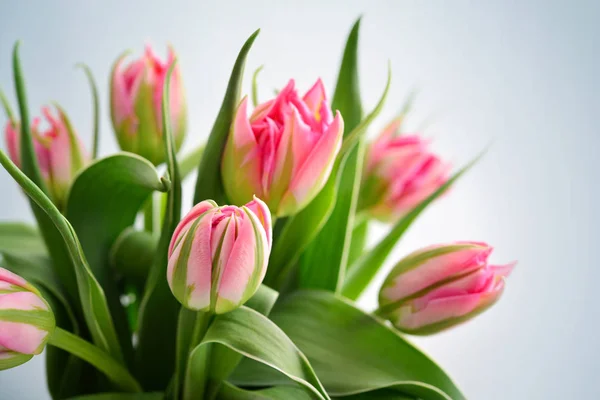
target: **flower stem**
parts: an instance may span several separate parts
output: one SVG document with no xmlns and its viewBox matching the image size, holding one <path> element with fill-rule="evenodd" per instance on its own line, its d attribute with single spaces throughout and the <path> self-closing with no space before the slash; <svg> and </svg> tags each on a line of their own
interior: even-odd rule
<svg viewBox="0 0 600 400">
<path fill-rule="evenodd" d="M 57 326 L 48 343 L 49 344 L 66 351 L 76 356 L 89 363 L 105 374 L 110 380 L 122 390 L 128 392 L 141 392 L 142 390 L 140 385 L 125 367 L 104 351 L 94 345 L 75 335 L 58 327 Z"/>
</svg>

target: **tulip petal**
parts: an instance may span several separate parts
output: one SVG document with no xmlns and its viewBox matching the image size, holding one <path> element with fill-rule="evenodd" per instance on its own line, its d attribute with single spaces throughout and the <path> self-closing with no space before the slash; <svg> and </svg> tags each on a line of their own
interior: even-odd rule
<svg viewBox="0 0 600 400">
<path fill-rule="evenodd" d="M 272 224 L 271 213 L 267 205 L 261 200 L 258 197 L 254 196 L 254 200 L 246 204 L 245 206 L 256 215 L 261 224 L 264 229 L 266 236 L 269 250 L 272 244 Z"/>
<path fill-rule="evenodd" d="M 214 208 L 219 206 L 212 200 L 204 200 L 194 206 L 186 216 L 180 221 L 175 230 L 170 243 L 169 250 L 169 258 L 173 251 L 175 244 L 179 241 L 180 237 L 190 226 L 196 219 L 207 211 Z"/>
<path fill-rule="evenodd" d="M 340 150 L 344 125 L 341 115 L 338 110 L 333 122 L 317 142 L 309 155 L 297 171 L 292 180 L 286 193 L 283 198 L 278 211 L 280 215 L 284 215 L 291 210 L 301 208 L 313 199 L 316 194 L 322 189 L 331 172 L 337 154 Z"/>
<path fill-rule="evenodd" d="M 224 188 L 229 199 L 236 204 L 243 204 L 251 200 L 254 194 L 263 196 L 262 181 L 262 154 L 259 149 L 257 141 L 247 116 L 247 104 L 248 100 L 245 96 L 239 105 L 235 115 L 232 127 L 226 145 L 222 161 L 222 172 Z"/>
<path fill-rule="evenodd" d="M 257 241 L 251 220 L 247 215 L 241 218 L 235 243 L 226 264 L 217 280 L 215 282 L 218 288 L 215 309 L 216 314 L 221 314 L 230 311 L 240 305 L 244 300 L 244 294 L 251 278 L 257 268 L 255 259 L 257 248 Z"/>
<path fill-rule="evenodd" d="M 380 304 L 383 305 L 399 301 L 439 282 L 447 279 L 458 274 L 465 274 L 478 269 L 486 265 L 488 256 L 493 249 L 485 244 L 465 243 L 457 243 L 450 245 L 440 245 L 415 252 L 405 258 L 395 266 L 384 283 L 380 296 Z"/>
<path fill-rule="evenodd" d="M 0 267 L 0 282 L 5 282 L 22 287 L 28 289 L 32 289 L 31 285 L 27 281 L 21 277 L 8 270 L 4 268 Z"/>
<path fill-rule="evenodd" d="M 47 336 L 48 332 L 29 324 L 23 323 L 0 321 L 0 345 L 13 351 L 24 354 L 39 354 L 42 349 L 40 348 L 44 343 Z"/>
</svg>

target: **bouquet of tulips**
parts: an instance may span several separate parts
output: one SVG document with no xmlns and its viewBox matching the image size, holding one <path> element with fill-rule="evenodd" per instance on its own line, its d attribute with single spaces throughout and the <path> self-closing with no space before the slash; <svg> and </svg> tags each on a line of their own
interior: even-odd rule
<svg viewBox="0 0 600 400">
<path fill-rule="evenodd" d="M 466 321 L 497 302 L 513 264 L 498 266 L 488 263 L 492 247 L 474 240 L 434 245 L 416 251 L 397 262 L 380 288 L 378 310 L 361 310 L 355 302 L 372 281 L 397 242 L 424 209 L 444 193 L 473 163 L 451 175 L 449 165 L 432 152 L 422 136 L 405 133 L 402 125 L 409 103 L 372 143 L 365 138 L 369 127 L 382 108 L 390 85 L 390 74 L 378 104 L 365 116 L 361 102 L 357 66 L 358 20 L 349 34 L 331 103 L 320 79 L 302 95 L 292 79 L 270 101 L 258 102 L 255 71 L 251 96 L 240 96 L 245 60 L 259 31 L 246 40 L 235 62 L 219 112 L 205 144 L 184 157 L 177 156 L 186 133 L 186 106 L 182 81 L 173 50 L 164 63 L 148 48 L 142 57 L 127 64 L 126 53 L 115 62 L 110 83 L 111 120 L 122 152 L 98 158 L 98 94 L 91 71 L 84 65 L 94 98 L 93 150 L 87 151 L 62 107 L 42 109 L 47 128 L 29 114 L 17 43 L 14 48 L 13 63 L 18 115 L 4 95 L 6 153 L 0 150 L 0 162 L 28 198 L 38 226 L 0 222 L 0 371 L 19 366 L 45 350 L 48 388 L 53 399 L 184 399 L 464 399 L 463 395 L 443 370 L 409 342 L 405 335 L 431 335 Z M 183 179 L 197 169 L 193 208 L 181 210 Z M 373 246 L 366 247 L 369 226 L 374 220 L 390 225 L 388 233 Z"/>
</svg>

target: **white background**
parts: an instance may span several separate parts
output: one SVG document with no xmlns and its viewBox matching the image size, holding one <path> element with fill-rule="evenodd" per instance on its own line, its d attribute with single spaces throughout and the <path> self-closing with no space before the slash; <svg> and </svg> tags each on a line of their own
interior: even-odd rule
<svg viewBox="0 0 600 400">
<path fill-rule="evenodd" d="M 426 244 L 461 239 L 485 240 L 496 247 L 492 260 L 499 263 L 518 259 L 519 263 L 499 304 L 476 320 L 441 335 L 414 340 L 447 370 L 472 400 L 600 398 L 600 390 L 594 381 L 599 364 L 597 283 L 600 273 L 593 261 L 598 240 L 598 152 L 600 9 L 596 2 L 513 1 L 459 2 L 439 1 L 304 1 L 300 2 L 224 1 L 209 6 L 194 2 L 133 1 L 73 2 L 2 2 L 0 6 L 0 85 L 13 97 L 9 56 L 14 39 L 23 39 L 22 53 L 32 114 L 43 104 L 56 99 L 65 107 L 82 136 L 89 143 L 91 119 L 89 92 L 83 75 L 72 67 L 79 60 L 89 63 L 101 85 L 103 113 L 101 149 L 104 155 L 116 150 L 107 114 L 108 72 L 115 57 L 128 47 L 140 53 L 145 42 L 153 43 L 162 55 L 167 41 L 178 51 L 188 96 L 190 127 L 186 150 L 204 140 L 214 121 L 235 56 L 246 37 L 258 27 L 263 28 L 247 62 L 247 78 L 258 65 L 266 65 L 260 79 L 263 100 L 292 77 L 306 90 L 320 75 L 332 91 L 344 41 L 354 19 L 364 13 L 360 43 L 361 87 L 366 110 L 373 106 L 383 89 L 388 58 L 393 65 L 393 86 L 379 128 L 398 110 L 411 87 L 420 89 L 409 128 L 432 116 L 434 122 L 424 133 L 434 139 L 435 148 L 458 168 L 493 141 L 487 157 L 444 198 L 423 215 L 405 237 L 390 261 L 397 260 L 404 254 Z M 47 399 L 42 357 L 23 366 L 0 374 L 0 399 Z M 23 196 L 5 172 L 0 170 L 0 220 L 33 220 Z M 374 307 L 374 290 L 362 302 L 366 308 Z M 371 240 L 384 232 L 379 226 Z"/>
</svg>

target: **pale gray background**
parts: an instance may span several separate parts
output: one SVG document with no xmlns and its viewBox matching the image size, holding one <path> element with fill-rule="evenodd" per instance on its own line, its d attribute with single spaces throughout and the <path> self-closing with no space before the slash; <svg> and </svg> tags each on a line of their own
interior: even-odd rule
<svg viewBox="0 0 600 400">
<path fill-rule="evenodd" d="M 373 107 L 384 84 L 387 59 L 393 61 L 394 83 L 380 126 L 397 111 L 410 88 L 421 88 L 411 126 L 432 115 L 434 123 L 426 131 L 439 151 L 459 167 L 493 140 L 493 145 L 485 159 L 456 186 L 452 193 L 425 213 L 400 244 L 394 259 L 422 245 L 456 239 L 483 239 L 496 246 L 493 262 L 520 260 L 500 304 L 475 321 L 441 335 L 414 340 L 451 373 L 470 399 L 600 399 L 596 375 L 600 353 L 597 337 L 599 311 L 595 291 L 600 273 L 593 261 L 598 235 L 599 212 L 595 209 L 600 162 L 598 155 L 600 9 L 597 2 L 513 1 L 457 2 L 443 1 L 302 1 L 247 1 L 202 5 L 198 2 L 124 1 L 81 2 L 5 1 L 0 4 L 0 84 L 13 98 L 9 55 L 14 39 L 23 39 L 22 55 L 33 113 L 44 103 L 56 99 L 67 109 L 79 131 L 89 144 L 91 111 L 88 88 L 82 73 L 73 69 L 75 62 L 87 61 L 100 81 L 103 111 L 101 151 L 105 154 L 116 150 L 107 115 L 107 82 L 111 63 L 126 47 L 140 52 L 145 41 L 155 44 L 162 55 L 168 41 L 178 50 L 188 95 L 190 130 L 186 149 L 202 141 L 213 123 L 234 58 L 246 37 L 258 26 L 263 29 L 248 59 L 248 71 L 265 64 L 260 80 L 263 100 L 294 76 L 301 88 L 308 88 L 319 75 L 332 90 L 346 34 L 357 15 L 364 14 L 360 47 L 361 87 L 366 108 Z M 0 399 L 46 399 L 43 364 L 41 357 L 23 366 L 0 374 Z M 25 200 L 7 174 L 0 170 L 0 220 L 32 219 Z M 367 307 L 374 307 L 374 291 L 362 302 Z"/>
</svg>

